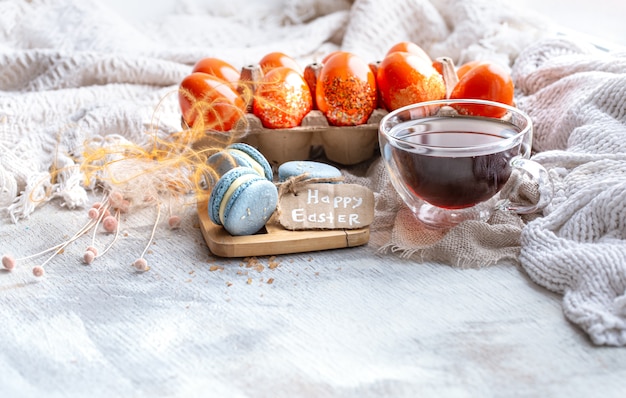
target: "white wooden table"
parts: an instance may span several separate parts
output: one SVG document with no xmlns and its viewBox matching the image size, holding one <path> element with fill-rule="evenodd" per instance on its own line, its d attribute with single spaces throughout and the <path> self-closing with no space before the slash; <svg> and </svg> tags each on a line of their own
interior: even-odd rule
<svg viewBox="0 0 626 398">
<path fill-rule="evenodd" d="M 181 230 L 160 229 L 147 257 L 152 269 L 144 274 L 134 272 L 130 265 L 145 245 L 152 225 L 148 215 L 143 219 L 129 220 L 118 242 L 108 254 L 86 267 L 80 260 L 90 238 L 75 243 L 48 265 L 46 277 L 36 279 L 25 262 L 12 272 L 0 272 L 0 397 L 108 397 L 115 396 L 188 397 L 199 396 L 244 397 L 369 397 L 479 397 L 526 396 L 562 397 L 623 396 L 626 372 L 626 350 L 593 346 L 585 334 L 563 317 L 559 297 L 537 286 L 514 264 L 500 264 L 478 270 L 461 270 L 445 265 L 420 263 L 376 252 L 384 233 L 375 233 L 366 247 L 258 258 L 263 267 L 248 267 L 248 261 L 212 257 L 192 216 L 185 221 Z M 65 210 L 52 201 L 22 224 L 0 224 L 0 252 L 20 253 L 20 247 L 48 247 L 56 236 L 70 235 L 69 225 L 80 226 L 85 212 Z"/>
</svg>

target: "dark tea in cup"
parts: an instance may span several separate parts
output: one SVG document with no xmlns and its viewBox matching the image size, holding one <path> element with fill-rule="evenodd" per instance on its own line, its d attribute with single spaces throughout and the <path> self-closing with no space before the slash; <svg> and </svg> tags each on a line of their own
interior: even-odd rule
<svg viewBox="0 0 626 398">
<path fill-rule="evenodd" d="M 510 146 L 505 141 L 521 131 L 509 122 L 496 119 L 465 117 L 433 117 L 403 122 L 393 127 L 391 133 L 397 140 L 392 142 L 385 149 L 394 160 L 400 174 L 404 175 L 404 181 L 408 189 L 422 199 L 435 206 L 450 209 L 468 208 L 489 199 L 499 192 L 511 175 L 510 160 L 520 154 L 520 144 L 509 140 Z M 468 148 L 463 151 L 453 151 L 459 148 Z"/>
<path fill-rule="evenodd" d="M 424 102 L 411 105 L 392 111 L 381 120 L 379 128 L 379 140 L 382 157 L 394 188 L 420 221 L 435 227 L 450 227 L 466 220 L 486 220 L 491 214 L 500 192 L 507 183 L 514 169 L 526 174 L 539 185 L 543 194 L 536 204 L 509 204 L 508 208 L 519 213 L 529 213 L 539 210 L 551 200 L 552 192 L 547 172 L 543 166 L 529 159 L 532 142 L 532 123 L 530 117 L 517 108 L 489 101 L 460 99 Z M 503 116 L 499 118 L 480 116 L 484 114 L 493 114 L 493 107 L 501 107 Z M 477 114 L 469 115 L 456 109 L 470 109 Z M 480 113 L 481 107 L 485 107 L 485 112 Z"/>
</svg>

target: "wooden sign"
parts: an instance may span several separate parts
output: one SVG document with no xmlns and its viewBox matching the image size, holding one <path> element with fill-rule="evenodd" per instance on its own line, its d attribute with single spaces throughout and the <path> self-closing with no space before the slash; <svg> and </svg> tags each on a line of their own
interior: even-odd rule
<svg viewBox="0 0 626 398">
<path fill-rule="evenodd" d="M 296 185 L 293 189 L 280 195 L 278 207 L 278 219 L 281 225 L 289 230 L 343 229 L 356 229 L 363 228 L 371 224 L 374 218 L 374 196 L 371 190 L 363 186 L 354 184 L 307 183 Z"/>
</svg>

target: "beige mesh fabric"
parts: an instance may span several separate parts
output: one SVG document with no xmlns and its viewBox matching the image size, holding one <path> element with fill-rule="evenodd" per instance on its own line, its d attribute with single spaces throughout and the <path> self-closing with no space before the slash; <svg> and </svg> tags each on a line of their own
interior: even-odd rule
<svg viewBox="0 0 626 398">
<path fill-rule="evenodd" d="M 497 211 L 488 222 L 472 221 L 467 221 L 449 230 L 429 228 L 413 219 L 411 211 L 406 207 L 399 211 L 393 230 L 389 250 L 400 252 L 401 256 L 414 258 L 421 261 L 444 263 L 463 268 L 491 265 L 505 261 L 516 262 L 519 255 L 520 247 L 519 238 L 523 225 L 519 217 L 508 212 Z"/>
<path fill-rule="evenodd" d="M 390 230 L 379 248 L 382 252 L 389 252 L 402 257 L 414 259 L 421 262 L 426 261 L 438 262 L 464 268 L 478 268 L 504 261 L 517 262 L 520 249 L 520 235 L 524 224 L 521 217 L 509 211 L 496 209 L 487 222 L 469 221 L 451 229 L 438 229 L 426 226 L 417 220 L 409 209 L 405 206 L 393 187 L 381 159 L 377 159 L 371 166 L 364 178 L 347 177 L 347 181 L 366 185 L 375 192 L 376 202 L 376 220 L 372 228 L 377 233 L 382 234 L 384 230 Z M 511 186 L 510 200 L 520 203 L 536 203 L 537 198 L 536 184 L 523 181 L 519 185 L 513 177 L 509 182 Z"/>
</svg>

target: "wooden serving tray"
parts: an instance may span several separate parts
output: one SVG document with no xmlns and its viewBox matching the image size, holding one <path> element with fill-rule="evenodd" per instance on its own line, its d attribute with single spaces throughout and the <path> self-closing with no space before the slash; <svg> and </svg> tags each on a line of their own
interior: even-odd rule
<svg viewBox="0 0 626 398">
<path fill-rule="evenodd" d="M 230 235 L 224 228 L 213 223 L 208 217 L 207 202 L 198 202 L 198 212 L 201 230 L 204 238 L 211 252 L 215 255 L 222 257 L 242 257 L 272 255 L 307 252 L 361 246 L 369 241 L 370 232 L 369 227 L 351 230 L 320 230 L 290 231 L 281 226 L 274 215 L 267 223 L 265 229 L 255 235 L 239 236 Z"/>
</svg>

